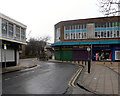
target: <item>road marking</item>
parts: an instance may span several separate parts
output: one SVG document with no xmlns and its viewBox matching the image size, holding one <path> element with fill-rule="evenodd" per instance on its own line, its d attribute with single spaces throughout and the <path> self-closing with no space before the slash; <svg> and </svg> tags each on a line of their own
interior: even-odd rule
<svg viewBox="0 0 120 96">
<path fill-rule="evenodd" d="M 79 68 L 77 71 L 71 79 L 68 84 L 70 87 L 71 85 L 70 84 L 75 76 L 79 70 Z"/>
<path fill-rule="evenodd" d="M 74 83 L 76 80 L 82 69 L 81 67 L 80 67 L 71 79 L 68 84 L 70 87 L 71 85 L 75 87 Z"/>
<path fill-rule="evenodd" d="M 9 80 L 11 78 L 7 78 L 4 80 Z"/>
<path fill-rule="evenodd" d="M 81 68 L 80 70 L 77 74 L 72 83 L 73 87 L 75 87 L 75 84 L 74 84 L 77 78 L 82 70 Z"/>
</svg>

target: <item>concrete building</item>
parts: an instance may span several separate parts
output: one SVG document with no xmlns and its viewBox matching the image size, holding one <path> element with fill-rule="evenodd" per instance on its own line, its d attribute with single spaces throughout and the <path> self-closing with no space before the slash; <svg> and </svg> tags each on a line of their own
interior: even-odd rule
<svg viewBox="0 0 120 96">
<path fill-rule="evenodd" d="M 0 37 L 1 45 L 0 54 L 1 52 L 0 56 L 0 60 L 2 63 L 2 67 L 9 66 L 14 66 L 19 64 L 19 53 L 21 50 L 21 46 L 26 44 L 26 28 L 27 26 L 7 16 L 4 16 L 6 15 L 0 13 Z"/>
<path fill-rule="evenodd" d="M 91 58 L 94 61 L 110 61 L 114 62 L 116 61 L 120 61 L 120 28 L 119 30 L 120 24 L 120 16 L 114 16 L 110 17 L 104 17 L 96 18 L 84 19 L 74 20 L 62 21 L 56 24 L 55 27 L 55 42 L 51 45 L 54 47 L 55 51 L 55 58 L 56 60 L 71 61 L 85 61 Z M 87 51 L 88 46 L 90 48 L 90 52 Z"/>
</svg>

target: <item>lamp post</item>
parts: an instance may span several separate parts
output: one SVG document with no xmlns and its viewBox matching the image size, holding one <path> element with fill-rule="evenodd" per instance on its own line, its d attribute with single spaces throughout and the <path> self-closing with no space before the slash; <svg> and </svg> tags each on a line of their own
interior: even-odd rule
<svg viewBox="0 0 120 96">
<path fill-rule="evenodd" d="M 87 47 L 88 55 L 88 73 L 90 73 L 90 57 L 89 59 L 90 49 L 91 51 L 90 47 Z"/>
</svg>

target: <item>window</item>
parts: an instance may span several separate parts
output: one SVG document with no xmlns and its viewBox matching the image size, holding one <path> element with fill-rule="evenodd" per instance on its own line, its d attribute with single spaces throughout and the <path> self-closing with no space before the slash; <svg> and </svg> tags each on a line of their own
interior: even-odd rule
<svg viewBox="0 0 120 96">
<path fill-rule="evenodd" d="M 119 31 L 117 31 L 117 37 L 119 37 Z"/>
<path fill-rule="evenodd" d="M 2 22 L 2 36 L 7 36 L 7 21 L 3 19 Z"/>
<path fill-rule="evenodd" d="M 73 33 L 73 37 L 75 40 L 75 33 Z"/>
<path fill-rule="evenodd" d="M 67 40 L 68 35 L 66 33 L 65 37 Z"/>
<path fill-rule="evenodd" d="M 106 22 L 106 27 L 109 27 L 109 22 Z"/>
<path fill-rule="evenodd" d="M 11 23 L 9 23 L 9 29 L 8 33 L 9 37 L 13 38 L 13 24 Z"/>
<path fill-rule="evenodd" d="M 86 33 L 83 33 L 83 38 L 86 38 Z"/>
<path fill-rule="evenodd" d="M 104 37 L 106 37 L 106 31 L 104 31 Z"/>
<path fill-rule="evenodd" d="M 109 37 L 109 31 L 107 31 L 107 37 Z"/>
<path fill-rule="evenodd" d="M 110 31 L 110 37 L 112 37 L 112 31 Z"/>
<path fill-rule="evenodd" d="M 25 38 L 25 29 L 21 28 L 21 40 L 23 40 L 24 42 Z M 59 36 L 59 38 L 60 38 L 60 37 Z"/>
<path fill-rule="evenodd" d="M 77 32 L 76 34 L 76 39 L 80 38 L 79 37 L 79 34 Z"/>
<path fill-rule="evenodd" d="M 116 31 L 114 31 L 114 37 L 116 37 Z"/>
<path fill-rule="evenodd" d="M 97 32 L 97 38 L 100 38 L 100 32 Z"/>
<path fill-rule="evenodd" d="M 111 25 L 113 25 L 111 21 L 109 24 L 110 27 L 114 27 Z"/>
<path fill-rule="evenodd" d="M 81 35 L 79 32 L 79 37 L 80 39 L 80 35 Z"/>
<path fill-rule="evenodd" d="M 16 39 L 19 40 L 20 40 L 20 27 L 18 26 L 16 26 Z"/>
<path fill-rule="evenodd" d="M 97 32 L 95 32 L 95 36 L 97 39 Z"/>
<path fill-rule="evenodd" d="M 71 40 L 72 38 L 72 32 L 71 34 Z"/>
<path fill-rule="evenodd" d="M 103 32 L 101 32 L 101 37 L 103 37 Z"/>
</svg>

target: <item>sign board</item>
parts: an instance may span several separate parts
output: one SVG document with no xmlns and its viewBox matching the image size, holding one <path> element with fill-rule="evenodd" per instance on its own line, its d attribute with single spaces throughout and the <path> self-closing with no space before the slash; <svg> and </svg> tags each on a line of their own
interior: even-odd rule
<svg viewBox="0 0 120 96">
<path fill-rule="evenodd" d="M 90 47 L 87 47 L 87 51 L 90 51 Z"/>
<path fill-rule="evenodd" d="M 4 46 L 5 51 L 7 48 L 5 43 Z"/>
</svg>

